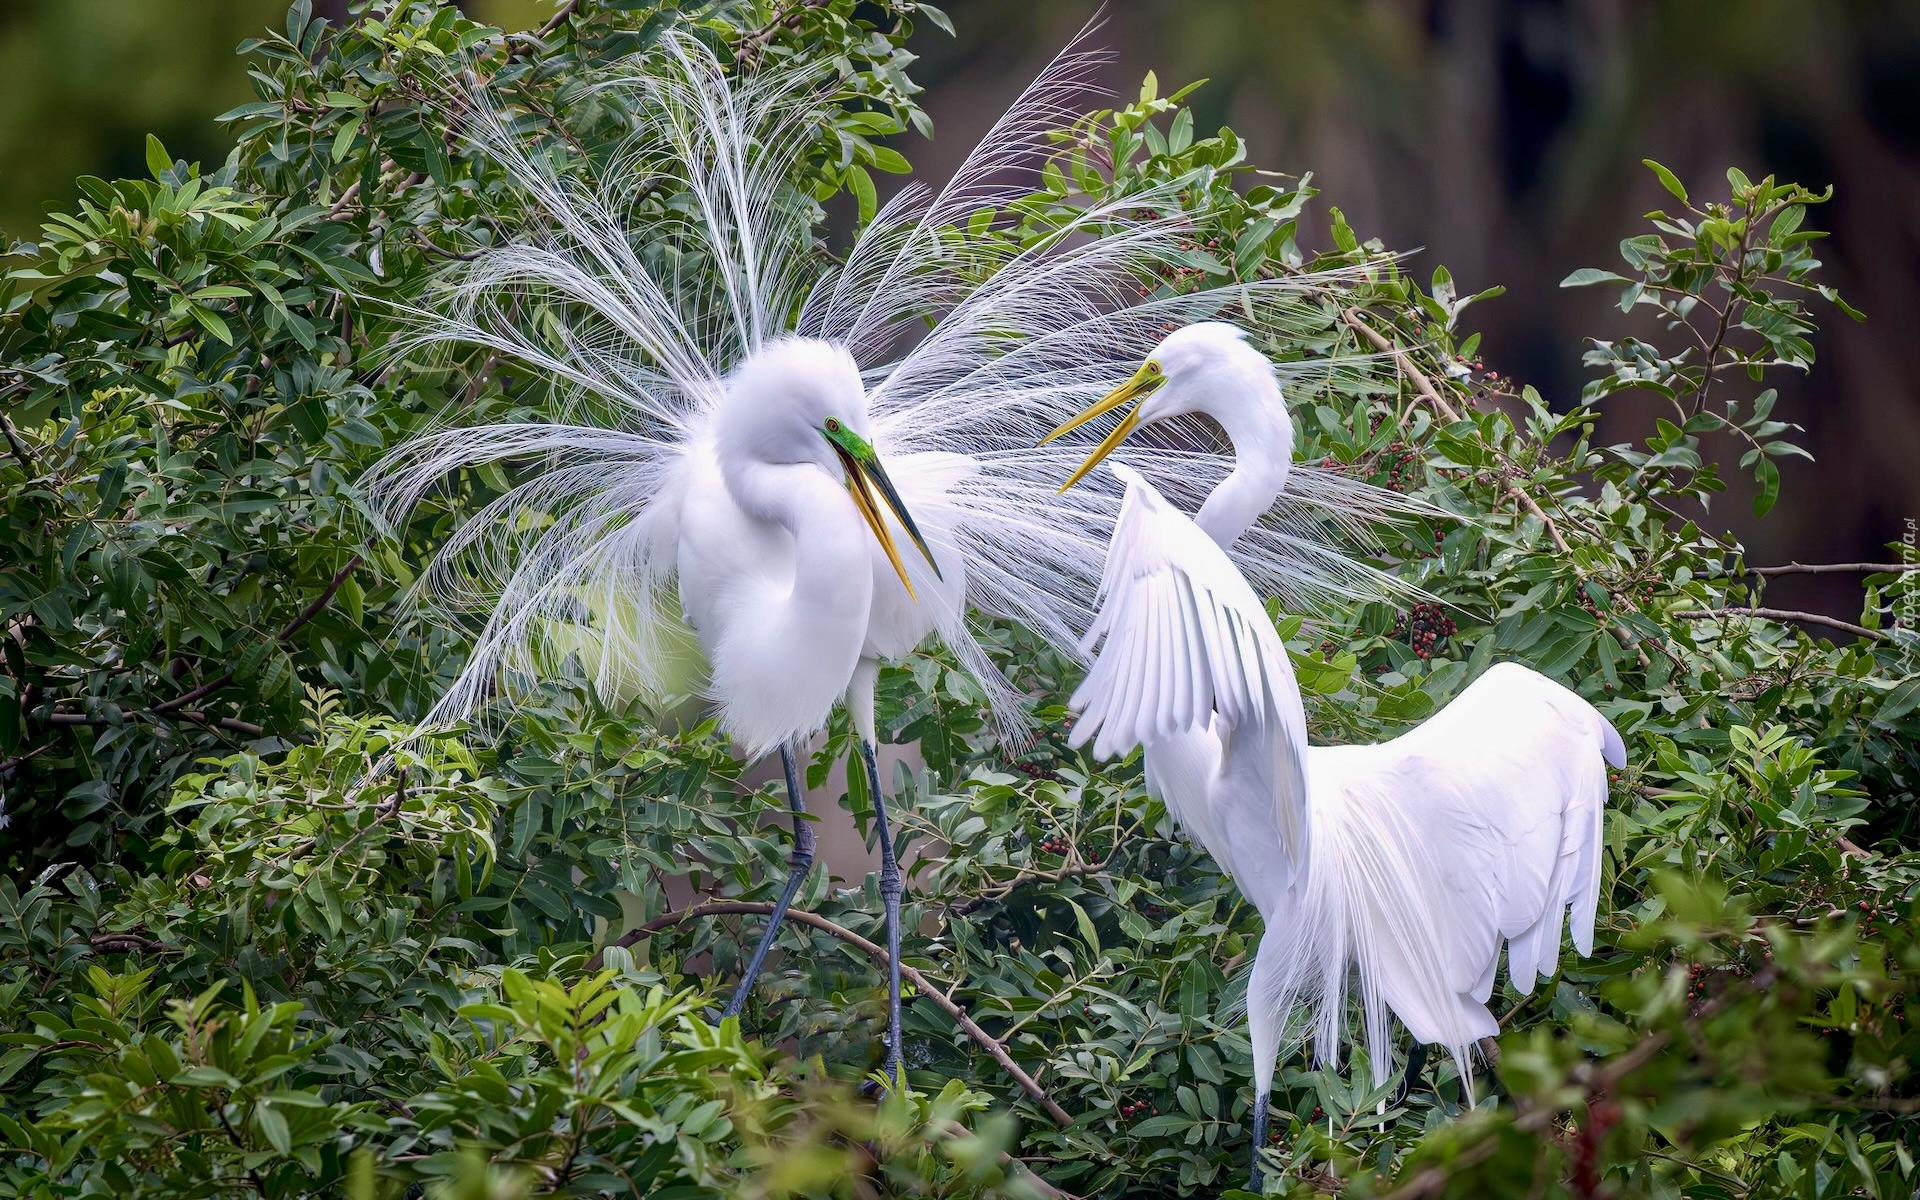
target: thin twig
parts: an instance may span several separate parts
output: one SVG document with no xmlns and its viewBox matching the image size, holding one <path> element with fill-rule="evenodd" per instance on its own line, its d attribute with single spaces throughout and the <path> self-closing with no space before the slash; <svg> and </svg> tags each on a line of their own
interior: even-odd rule
<svg viewBox="0 0 1920 1200">
<path fill-rule="evenodd" d="M 543 38 L 558 30 L 573 14 L 578 6 L 579 0 L 566 0 L 551 18 L 538 29 L 535 36 Z"/>
<path fill-rule="evenodd" d="M 98 953 L 124 953 L 136 951 L 155 953 L 169 950 L 164 943 L 131 932 L 109 932 L 92 935 L 89 940 L 91 947 Z"/>
<path fill-rule="evenodd" d="M 276 637 L 276 642 L 285 643 L 299 630 L 325 609 L 351 574 L 363 561 L 362 555 L 355 553 L 330 581 L 326 588 L 295 617 Z M 235 677 L 233 671 L 229 671 L 179 697 L 155 705 L 146 711 L 154 715 L 162 715 L 179 710 L 232 683 Z"/>
<path fill-rule="evenodd" d="M 793 29 L 798 27 L 806 9 L 825 7 L 830 0 L 804 0 L 791 11 L 777 15 L 765 26 L 740 38 L 738 53 L 762 50 L 783 29 Z"/>
<path fill-rule="evenodd" d="M 968 915 L 991 903 L 1001 900 L 1022 886 L 1037 882 L 1057 883 L 1072 878 L 1095 874 L 1105 871 L 1118 855 L 1119 847 L 1117 843 L 1108 856 L 1098 862 L 1066 865 L 1056 871 L 1021 872 L 1003 884 L 997 885 L 978 896 L 953 907 L 951 913 L 961 916 Z"/>
<path fill-rule="evenodd" d="M 901 962 L 900 973 L 918 992 L 940 1007 L 1027 1092 L 1062 1129 L 1072 1126 L 1072 1119 L 1028 1072 L 1015 1062 L 1004 1045 L 977 1025 L 961 1006 L 951 1000 L 914 967 Z M 710 902 L 658 917 L 616 940 L 614 944 L 625 948 L 661 930 L 703 917 L 733 915 L 770 915 L 774 906 L 768 902 Z M 884 968 L 888 963 L 888 955 L 882 947 L 816 913 L 789 908 L 785 919 L 820 930 L 864 952 Z M 589 970 L 598 969 L 599 956 L 587 965 Z"/>
<path fill-rule="evenodd" d="M 1895 573 L 1920 570 L 1920 563 L 1860 563 L 1804 564 L 1793 562 L 1785 565 L 1747 568 L 1745 573 L 1762 576 L 1798 574 L 1859 573 L 1864 574 Z"/>
<path fill-rule="evenodd" d="M 353 202 L 361 190 L 361 182 L 356 179 L 341 194 L 330 208 L 325 219 L 330 221 L 337 220 Z"/>
<path fill-rule="evenodd" d="M 52 748 L 53 743 L 48 743 L 10 758 L 0 763 L 0 779 L 10 774 L 20 766 L 46 752 Z"/>
<path fill-rule="evenodd" d="M 1883 639 L 1885 635 L 1878 631 L 1822 614 L 1762 607 L 1726 607 L 1712 610 L 1680 610 L 1672 612 L 1671 616 L 1681 619 L 1714 619 L 1725 616 L 1750 616 L 1781 621 L 1795 621 L 1822 625 L 1874 640 Z"/>
<path fill-rule="evenodd" d="M 550 19 L 534 31 L 509 35 L 507 40 L 510 45 L 509 58 L 519 57 L 530 51 L 544 48 L 544 40 L 559 29 L 575 14 L 580 0 L 567 0 Z"/>
<path fill-rule="evenodd" d="M 11 452 L 20 463 L 30 477 L 34 475 L 38 463 L 19 439 L 11 422 L 4 414 L 0 414 L 0 432 L 4 432 L 5 439 Z"/>
<path fill-rule="evenodd" d="M 457 252 L 444 249 L 435 244 L 423 233 L 416 231 L 416 239 L 419 245 L 432 256 L 450 261 L 467 262 L 475 261 L 489 253 L 491 248 L 484 248 L 471 252 Z"/>
<path fill-rule="evenodd" d="M 1404 349 L 1365 322 L 1356 309 L 1346 309 L 1344 315 L 1347 323 L 1383 352 L 1389 354 L 1413 383 L 1416 389 L 1450 423 L 1462 420 L 1459 412 L 1447 401 L 1425 373 L 1421 371 Z M 1509 480 L 1506 490 L 1541 522 L 1557 550 L 1564 556 L 1571 556 L 1571 550 L 1556 525 L 1526 489 Z"/>
<path fill-rule="evenodd" d="M 199 724 L 245 734 L 252 737 L 261 737 L 265 732 L 262 726 L 230 717 L 212 717 L 203 711 L 182 709 L 166 714 Z M 109 717 L 57 711 L 47 715 L 45 719 L 48 724 L 58 726 L 80 726 L 103 727 L 117 723 Z M 128 718 L 152 715 L 152 710 L 136 710 L 125 714 Z"/>
</svg>

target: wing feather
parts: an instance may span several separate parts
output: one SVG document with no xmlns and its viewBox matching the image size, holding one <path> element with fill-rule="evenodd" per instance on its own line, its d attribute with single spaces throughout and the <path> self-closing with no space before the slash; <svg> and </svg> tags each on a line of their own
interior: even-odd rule
<svg viewBox="0 0 1920 1200">
<path fill-rule="evenodd" d="M 1487 1007 L 1504 944 L 1509 980 L 1523 994 L 1557 969 L 1563 930 L 1570 922 L 1575 948 L 1585 955 L 1592 947 L 1600 881 L 1607 755 L 1619 736 L 1589 703 L 1562 686 L 1518 664 L 1492 666 L 1439 713 L 1398 739 L 1380 745 L 1313 748 L 1308 767 L 1315 785 L 1310 902 L 1321 907 L 1302 923 L 1342 918 L 1361 969 L 1370 1026 L 1377 1026 L 1381 1005 L 1391 1009 L 1419 1040 L 1449 1046 L 1465 1071 L 1472 1041 L 1498 1029 Z M 1325 953 L 1270 989 L 1283 1008 L 1304 996 L 1339 996 L 1348 961 Z M 1375 1080 L 1384 1081 L 1391 1057 L 1376 1047 Z"/>
<path fill-rule="evenodd" d="M 1095 756 L 1103 758 L 1211 724 L 1231 747 L 1225 757 L 1237 769 L 1249 769 L 1279 807 L 1283 830 L 1306 831 L 1305 722 L 1299 692 L 1286 651 L 1261 602 L 1224 553 L 1191 519 L 1171 506 L 1146 480 L 1125 466 L 1113 466 L 1126 488 L 1103 575 L 1101 602 L 1084 645 L 1100 651 L 1070 703 L 1080 717 L 1072 736 L 1075 746 L 1093 739 Z M 1290 836 L 1289 847 L 1297 856 L 1303 839 Z"/>
</svg>

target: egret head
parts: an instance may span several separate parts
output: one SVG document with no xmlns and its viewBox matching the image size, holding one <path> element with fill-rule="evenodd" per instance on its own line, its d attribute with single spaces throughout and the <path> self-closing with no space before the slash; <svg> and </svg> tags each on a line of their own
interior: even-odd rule
<svg viewBox="0 0 1920 1200">
<path fill-rule="evenodd" d="M 1059 490 L 1068 490 L 1124 442 L 1137 429 L 1195 411 L 1219 416 L 1218 405 L 1242 400 L 1262 385 L 1273 388 L 1273 369 L 1264 357 L 1246 342 L 1244 330 L 1224 322 L 1202 322 L 1179 328 L 1157 344 L 1131 378 L 1082 412 L 1057 427 L 1042 440 L 1042 445 L 1096 418 L 1130 403 L 1134 404 Z"/>
<path fill-rule="evenodd" d="M 874 450 L 864 388 L 857 365 L 844 347 L 816 339 L 786 338 L 764 346 L 733 373 L 716 419 L 716 447 L 724 468 L 746 463 L 816 466 L 844 483 L 853 502 L 888 557 L 910 595 L 914 591 L 880 506 L 889 509 L 938 575 L 940 569 Z"/>
</svg>

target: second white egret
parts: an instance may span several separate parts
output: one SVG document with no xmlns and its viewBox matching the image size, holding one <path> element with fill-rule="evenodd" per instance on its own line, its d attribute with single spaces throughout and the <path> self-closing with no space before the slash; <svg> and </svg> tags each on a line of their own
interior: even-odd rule
<svg viewBox="0 0 1920 1200">
<path fill-rule="evenodd" d="M 1299 1007 L 1310 1006 L 1318 1059 L 1333 1061 L 1344 1030 L 1349 975 L 1356 967 L 1375 1086 L 1385 1085 L 1392 1057 L 1386 1014 L 1398 1015 L 1417 1043 L 1446 1045 L 1470 1080 L 1469 1048 L 1498 1029 L 1487 1007 L 1504 943 L 1510 981 L 1523 992 L 1556 967 L 1564 924 L 1583 955 L 1591 949 L 1600 878 L 1600 821 L 1607 790 L 1605 763 L 1623 764 L 1625 749 L 1611 726 L 1586 700 L 1522 666 L 1494 665 L 1437 715 L 1400 738 L 1380 745 L 1308 748 L 1302 704 L 1290 661 L 1262 605 L 1226 551 L 1279 495 L 1291 467 L 1292 425 L 1272 368 L 1233 326 L 1205 322 L 1168 335 L 1127 383 L 1054 431 L 1053 438 L 1105 413 L 1132 404 L 1066 484 L 1070 488 L 1140 428 L 1190 412 L 1216 419 L 1234 444 L 1236 467 L 1189 520 L 1135 470 L 1114 466 L 1128 487 L 1103 573 L 1101 607 L 1085 643 L 1100 654 L 1071 701 L 1081 716 L 1072 737 L 1103 759 L 1143 744 L 1146 784 L 1260 911 L 1266 927 L 1249 980 L 1247 1005 L 1254 1061 L 1253 1176 L 1255 1190 L 1278 1044 Z M 1418 1068 L 1419 1051 L 1410 1056 L 1401 1095 Z"/>
</svg>

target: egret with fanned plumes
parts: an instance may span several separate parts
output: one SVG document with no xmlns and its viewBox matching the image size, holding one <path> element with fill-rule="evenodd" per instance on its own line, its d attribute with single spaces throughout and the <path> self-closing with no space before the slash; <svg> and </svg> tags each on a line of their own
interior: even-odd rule
<svg viewBox="0 0 1920 1200">
<path fill-rule="evenodd" d="M 1254 1060 L 1253 1179 L 1256 1191 L 1276 1055 L 1297 1008 L 1309 1007 L 1317 1058 L 1333 1061 L 1344 1029 L 1349 974 L 1356 968 L 1375 1087 L 1391 1077 L 1390 1011 L 1415 1040 L 1395 1103 L 1402 1101 L 1429 1043 L 1448 1047 L 1470 1088 L 1470 1048 L 1499 1029 L 1487 1007 L 1504 942 L 1510 983 L 1523 993 L 1556 969 L 1564 926 L 1581 954 L 1591 952 L 1600 880 L 1601 822 L 1609 765 L 1624 764 L 1624 746 L 1607 720 L 1575 693 L 1518 664 L 1493 665 L 1436 715 L 1401 737 L 1376 745 L 1308 748 L 1302 702 L 1288 655 L 1260 600 L 1226 552 L 1280 492 L 1292 467 L 1293 428 L 1273 369 L 1234 326 L 1207 321 L 1166 336 L 1125 384 L 1052 432 L 1050 440 L 1117 408 L 1126 411 L 1061 489 L 1081 480 L 1139 429 L 1191 412 L 1213 417 L 1234 444 L 1235 468 L 1189 519 L 1132 467 L 1114 464 L 1127 489 L 1103 572 L 1100 609 L 1085 642 L 1100 653 L 1070 703 L 1081 716 L 1071 738 L 1103 759 L 1143 745 L 1146 784 L 1260 911 L 1265 927 L 1248 983 L 1247 1008 Z"/>
</svg>

